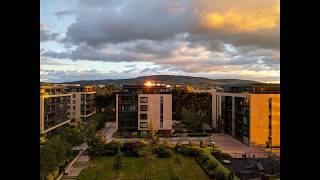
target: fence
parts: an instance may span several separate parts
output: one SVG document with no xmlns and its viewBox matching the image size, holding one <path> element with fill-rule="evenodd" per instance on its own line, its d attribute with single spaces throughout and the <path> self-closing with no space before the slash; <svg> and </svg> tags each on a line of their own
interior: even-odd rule
<svg viewBox="0 0 320 180">
<path fill-rule="evenodd" d="M 267 152 L 246 152 L 242 153 L 232 152 L 228 152 L 228 153 L 232 158 L 237 159 L 242 159 L 247 158 L 247 159 L 264 158 L 276 158 L 276 159 L 280 158 L 280 156 L 275 154 L 271 154 Z"/>
</svg>

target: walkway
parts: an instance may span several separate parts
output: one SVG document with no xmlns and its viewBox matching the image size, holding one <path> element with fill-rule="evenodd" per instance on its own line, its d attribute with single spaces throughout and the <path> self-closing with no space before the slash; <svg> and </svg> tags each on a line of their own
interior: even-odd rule
<svg viewBox="0 0 320 180">
<path fill-rule="evenodd" d="M 106 122 L 105 126 L 101 131 L 101 132 L 106 139 L 108 141 L 105 143 L 108 143 L 112 141 L 112 135 L 117 131 L 116 126 L 116 122 Z"/>
</svg>

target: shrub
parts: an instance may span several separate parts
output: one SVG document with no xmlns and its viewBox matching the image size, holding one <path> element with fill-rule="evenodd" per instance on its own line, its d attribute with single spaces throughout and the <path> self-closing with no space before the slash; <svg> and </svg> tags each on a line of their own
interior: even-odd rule
<svg viewBox="0 0 320 180">
<path fill-rule="evenodd" d="M 166 148 L 171 148 L 171 147 L 170 143 L 166 140 L 165 140 L 162 145 Z"/>
<path fill-rule="evenodd" d="M 201 149 L 203 148 L 196 147 L 192 147 L 194 155 L 195 153 L 196 155 L 199 150 L 201 152 L 197 154 L 195 158 L 197 162 L 200 166 L 207 174 L 210 178 L 218 179 L 229 180 L 228 178 L 237 179 L 239 178 L 235 177 L 234 176 L 232 172 L 231 172 L 226 168 L 212 155 L 213 153 L 211 148 Z M 216 150 L 215 149 L 215 153 L 219 153 L 222 151 Z M 179 149 L 181 153 L 184 149 L 183 148 Z"/>
<path fill-rule="evenodd" d="M 186 156 L 190 156 L 192 157 L 196 156 L 201 153 L 201 149 L 199 147 L 195 147 L 188 145 L 182 145 L 181 147 L 177 148 L 177 151 L 182 154 Z"/>
<path fill-rule="evenodd" d="M 175 174 L 172 178 L 171 176 L 171 180 L 179 180 L 181 179 L 177 176 Z"/>
<path fill-rule="evenodd" d="M 192 140 L 189 140 L 189 145 L 194 146 L 194 144 Z"/>
<path fill-rule="evenodd" d="M 208 146 L 206 142 L 207 141 L 201 140 L 200 143 L 200 147 L 202 148 L 206 148 Z"/>
<path fill-rule="evenodd" d="M 207 163 L 206 161 L 209 170 L 216 170 L 214 169 L 218 166 L 218 162 L 211 160 L 207 160 Z"/>
<path fill-rule="evenodd" d="M 176 128 L 175 131 L 175 133 L 183 133 L 183 129 L 180 129 Z"/>
<path fill-rule="evenodd" d="M 120 152 L 123 147 L 123 144 L 119 141 L 114 140 L 104 146 L 104 155 L 114 155 Z"/>
<path fill-rule="evenodd" d="M 176 150 L 182 146 L 182 144 L 180 140 L 178 140 L 175 146 L 175 150 Z"/>
<path fill-rule="evenodd" d="M 205 133 L 188 133 L 188 136 L 191 137 L 204 137 L 209 136 Z"/>
<path fill-rule="evenodd" d="M 135 141 L 131 142 L 126 142 L 123 146 L 123 151 L 129 155 L 137 156 L 138 158 L 139 154 L 138 152 L 140 147 L 141 148 L 142 148 L 146 146 L 146 144 L 145 144 L 140 141 Z"/>
<path fill-rule="evenodd" d="M 217 149 L 214 149 L 212 153 L 211 154 L 215 157 L 220 160 L 227 159 L 231 159 L 232 158 L 229 154 L 225 153 L 224 154 L 221 150 Z"/>
<path fill-rule="evenodd" d="M 197 160 L 199 164 L 204 164 L 202 163 L 208 162 L 206 161 L 210 159 L 208 157 L 205 153 L 201 152 L 200 155 L 195 159 Z"/>
<path fill-rule="evenodd" d="M 138 132 L 133 132 L 132 134 L 131 132 L 131 137 L 134 137 L 135 138 L 139 136 Z"/>
<path fill-rule="evenodd" d="M 163 145 L 161 146 L 160 147 L 156 149 L 155 153 L 158 155 L 156 156 L 160 158 L 165 157 L 171 157 L 172 155 L 172 151 L 168 149 L 166 149 Z"/>
</svg>

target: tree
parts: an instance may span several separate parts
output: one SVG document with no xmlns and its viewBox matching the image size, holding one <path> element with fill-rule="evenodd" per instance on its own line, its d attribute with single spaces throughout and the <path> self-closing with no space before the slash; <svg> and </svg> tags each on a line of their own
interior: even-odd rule
<svg viewBox="0 0 320 180">
<path fill-rule="evenodd" d="M 93 137 L 94 138 L 89 141 L 90 150 L 89 148 L 89 153 L 93 156 L 100 156 L 104 154 L 104 145 L 106 142 L 106 141 L 103 136 L 99 133 L 97 135 Z"/>
<path fill-rule="evenodd" d="M 83 134 L 81 133 L 79 129 L 67 127 L 63 131 L 62 138 L 64 138 L 67 142 L 73 146 L 75 146 L 79 145 L 83 143 L 85 139 Z"/>
<path fill-rule="evenodd" d="M 159 138 L 157 135 L 158 130 L 153 126 L 152 121 L 150 121 L 148 126 L 149 130 L 149 136 L 148 136 L 151 141 L 149 145 L 145 146 L 141 146 L 138 151 L 139 156 L 145 158 L 145 162 L 148 163 L 149 171 L 149 179 L 152 179 L 152 162 L 155 157 L 154 153 L 155 151 L 159 146 Z"/>
<path fill-rule="evenodd" d="M 43 179 L 49 174 L 65 164 L 66 159 L 71 156 L 71 146 L 65 139 L 60 136 L 57 136 L 52 138 L 47 140 L 47 141 L 42 147 L 40 150 L 40 178 Z"/>
</svg>

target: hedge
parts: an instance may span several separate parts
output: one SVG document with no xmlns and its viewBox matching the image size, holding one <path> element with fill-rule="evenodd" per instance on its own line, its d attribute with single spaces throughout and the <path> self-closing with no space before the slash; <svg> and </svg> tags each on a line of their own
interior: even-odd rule
<svg viewBox="0 0 320 180">
<path fill-rule="evenodd" d="M 205 133 L 188 133 L 188 136 L 191 137 L 204 137 L 209 136 Z"/>
<path fill-rule="evenodd" d="M 199 147 L 187 145 L 183 145 L 176 148 L 176 150 L 180 153 L 186 156 L 196 157 L 195 158 L 197 162 L 200 166 L 207 174 L 210 178 L 213 178 L 219 180 L 239 180 L 239 178 L 238 178 L 232 174 L 232 172 L 226 168 L 211 154 L 212 150 L 212 149 L 208 148 L 204 149 Z"/>
<path fill-rule="evenodd" d="M 162 158 L 170 157 L 172 156 L 172 152 L 171 150 L 166 148 L 164 145 L 160 145 L 160 147 L 155 150 L 155 155 L 156 153 L 157 157 Z"/>
</svg>

